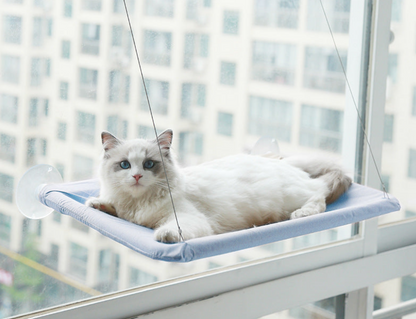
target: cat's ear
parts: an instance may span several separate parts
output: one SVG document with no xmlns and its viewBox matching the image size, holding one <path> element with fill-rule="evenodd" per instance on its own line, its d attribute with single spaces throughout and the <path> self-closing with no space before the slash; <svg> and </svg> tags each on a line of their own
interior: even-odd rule
<svg viewBox="0 0 416 319">
<path fill-rule="evenodd" d="M 102 143 L 103 147 L 106 152 L 111 149 L 121 144 L 121 141 L 116 138 L 115 136 L 108 132 L 104 131 L 101 134 Z"/>
<path fill-rule="evenodd" d="M 163 131 L 158 137 L 159 144 L 162 150 L 164 150 L 169 151 L 172 143 L 173 135 L 173 131 L 170 129 L 166 129 L 168 130 Z"/>
</svg>

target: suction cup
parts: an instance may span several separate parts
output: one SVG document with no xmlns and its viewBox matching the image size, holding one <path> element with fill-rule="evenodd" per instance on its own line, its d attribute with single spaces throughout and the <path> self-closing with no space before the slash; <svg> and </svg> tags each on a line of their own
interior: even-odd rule
<svg viewBox="0 0 416 319">
<path fill-rule="evenodd" d="M 268 153 L 279 154 L 280 150 L 277 142 L 276 139 L 268 137 L 261 137 L 256 143 L 253 148 L 251 152 L 251 154 L 258 155 L 262 155 Z"/>
<path fill-rule="evenodd" d="M 61 175 L 54 167 L 44 164 L 40 164 L 31 168 L 23 175 L 18 184 L 16 194 L 16 202 L 19 210 L 25 217 L 33 219 L 40 219 L 46 217 L 54 210 L 42 204 L 39 200 L 39 194 L 43 187 L 49 184 L 57 184 L 63 182 Z"/>
</svg>

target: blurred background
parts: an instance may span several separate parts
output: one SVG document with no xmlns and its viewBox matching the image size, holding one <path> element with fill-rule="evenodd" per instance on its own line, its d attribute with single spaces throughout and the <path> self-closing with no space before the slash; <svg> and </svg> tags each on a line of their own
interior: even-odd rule
<svg viewBox="0 0 416 319">
<path fill-rule="evenodd" d="M 27 169 L 36 164 L 45 163 L 57 167 L 66 182 L 94 178 L 101 151 L 100 131 L 107 130 L 121 138 L 155 138 L 122 0 L 0 0 L 0 318 L 201 271 L 349 238 L 357 234 L 357 228 L 350 225 L 234 253 L 184 264 L 165 263 L 148 259 L 105 237 L 75 220 L 55 212 L 43 220 L 28 220 L 17 211 L 14 192 L 20 178 Z M 318 0 L 126 0 L 158 131 L 170 128 L 174 130 L 173 147 L 182 166 L 191 165 L 234 153 L 249 152 L 261 136 L 275 137 L 283 153 L 320 153 L 342 160 L 342 141 L 349 124 L 343 121 L 345 102 L 345 79 Z M 393 0 L 391 27 L 395 38 L 390 47 L 383 157 L 381 170 L 386 189 L 401 200 L 403 210 L 378 219 L 381 225 L 416 216 L 416 126 L 416 89 L 415 68 L 415 22 L 416 3 L 410 0 Z M 350 0 L 322 0 L 343 61 L 346 68 L 349 40 Z M 409 276 L 375 286 L 375 309 L 416 297 L 416 277 Z M 273 318 L 335 318 L 335 297 L 269 316 Z"/>
</svg>

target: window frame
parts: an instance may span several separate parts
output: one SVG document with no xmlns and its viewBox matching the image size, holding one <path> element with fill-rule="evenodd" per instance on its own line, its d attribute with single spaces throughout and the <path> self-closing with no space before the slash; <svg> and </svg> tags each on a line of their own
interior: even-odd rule
<svg viewBox="0 0 416 319">
<path fill-rule="evenodd" d="M 416 226 L 416 218 L 378 227 L 377 218 L 360 223 L 359 234 L 349 239 L 296 252 L 264 258 L 165 281 L 34 312 L 27 316 L 41 318 L 71 318 L 84 317 L 88 313 L 89 318 L 123 318 L 142 315 L 148 318 L 184 317 L 197 313 L 199 318 L 254 318 L 344 293 L 349 294 L 344 319 L 372 318 L 374 292 L 371 285 L 387 280 L 412 274 L 416 271 L 416 235 L 413 230 Z M 363 171 L 362 184 L 378 188 L 379 180 L 373 159 L 380 168 L 383 139 L 385 93 L 387 75 L 389 34 L 392 0 L 374 1 L 351 0 L 351 12 L 357 23 L 350 24 L 350 45 L 347 74 L 352 92 L 360 109 L 366 112 L 366 137 L 372 147 L 372 157 L 361 133 L 360 122 L 351 96 L 347 93 L 344 123 L 345 137 L 342 150 L 347 167 L 353 171 Z M 379 314 L 386 310 L 377 310 L 377 318 L 386 318 Z M 368 26 L 373 23 L 370 40 Z"/>
</svg>

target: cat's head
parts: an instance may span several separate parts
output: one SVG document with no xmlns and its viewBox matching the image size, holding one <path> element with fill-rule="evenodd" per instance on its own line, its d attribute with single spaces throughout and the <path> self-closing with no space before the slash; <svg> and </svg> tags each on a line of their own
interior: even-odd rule
<svg viewBox="0 0 416 319">
<path fill-rule="evenodd" d="M 151 189 L 167 189 L 167 183 L 163 163 L 169 178 L 173 178 L 175 173 L 175 164 L 171 150 L 173 134 L 172 130 L 166 130 L 159 135 L 157 139 L 153 140 L 137 139 L 127 141 L 123 141 L 117 138 L 109 132 L 102 132 L 101 137 L 104 150 L 104 155 L 100 167 L 100 173 L 102 181 L 107 189 L 112 189 L 118 193 L 123 192 L 135 196 L 139 196 Z M 163 157 L 162 164 L 161 152 Z"/>
</svg>

